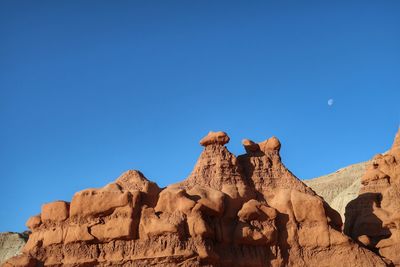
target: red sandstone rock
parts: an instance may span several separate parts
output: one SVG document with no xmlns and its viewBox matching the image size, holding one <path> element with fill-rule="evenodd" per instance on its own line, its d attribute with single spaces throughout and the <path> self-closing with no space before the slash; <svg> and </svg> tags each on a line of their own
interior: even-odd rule
<svg viewBox="0 0 400 267">
<path fill-rule="evenodd" d="M 28 266 L 33 263 L 48 266 L 244 266 L 373 266 L 386 266 L 385 262 L 377 255 L 353 241 L 341 232 L 342 222 L 339 214 L 331 208 L 324 200 L 297 178 L 282 164 L 279 153 L 281 144 L 276 137 L 257 144 L 249 140 L 243 140 L 247 153 L 238 157 L 229 152 L 225 145 L 230 139 L 224 132 L 210 133 L 199 142 L 205 147 L 189 177 L 182 182 L 160 189 L 156 184 L 149 181 L 138 171 L 127 171 L 115 181 L 99 189 L 86 189 L 75 194 L 69 206 L 66 202 L 53 202 L 43 206 L 42 214 L 29 219 L 27 225 L 33 230 L 22 256 L 9 260 L 6 266 Z M 380 250 L 387 255 L 393 255 L 391 248 L 397 239 L 386 239 L 387 243 L 380 243 Z M 390 227 L 397 226 L 397 214 L 388 213 L 384 220 Z M 373 175 L 366 180 L 370 185 L 381 180 L 380 176 Z M 370 245 L 370 236 L 360 236 L 357 242 Z M 398 159 L 384 158 L 390 163 Z"/>
<path fill-rule="evenodd" d="M 89 233 L 89 225 L 83 224 L 81 225 L 70 225 L 67 229 L 65 234 L 64 243 L 67 244 L 77 242 L 86 241 L 90 241 L 95 240 L 95 236 Z"/>
<path fill-rule="evenodd" d="M 33 230 L 39 226 L 40 226 L 41 222 L 41 218 L 40 214 L 38 215 L 37 215 L 30 217 L 26 223 L 26 226 L 31 230 Z"/>
<path fill-rule="evenodd" d="M 119 189 L 113 190 L 107 188 L 102 189 L 87 189 L 79 192 L 75 194 L 72 200 L 70 213 L 72 217 L 79 217 L 83 218 L 88 217 L 95 217 L 102 214 L 111 214 L 114 209 L 118 207 L 122 207 L 128 205 L 131 197 L 129 192 L 124 192 Z"/>
<path fill-rule="evenodd" d="M 212 216 L 216 216 L 221 217 L 225 210 L 225 194 L 220 191 L 212 189 L 213 188 L 198 186 L 196 186 L 191 189 L 187 191 L 188 195 L 193 199 L 197 199 L 198 210 L 207 215 Z"/>
<path fill-rule="evenodd" d="M 250 153 L 252 152 L 256 152 L 260 150 L 260 148 L 259 144 L 256 143 L 251 140 L 247 139 L 243 139 L 242 142 L 243 145 L 246 151 L 246 152 Z"/>
<path fill-rule="evenodd" d="M 277 229 L 275 223 L 275 221 L 277 214 L 276 210 L 270 207 L 266 203 L 261 203 L 253 198 L 244 204 L 237 214 L 239 219 L 238 225 L 236 227 L 235 232 L 235 236 L 236 242 L 240 244 L 261 245 L 274 244 L 277 240 Z"/>
<path fill-rule="evenodd" d="M 37 261 L 32 257 L 28 255 L 24 254 L 23 255 L 19 255 L 12 258 L 2 265 L 4 267 L 33 267 L 37 266 Z"/>
<path fill-rule="evenodd" d="M 134 191 L 140 191 L 142 203 L 153 207 L 157 203 L 158 195 L 161 191 L 157 184 L 146 179 L 142 173 L 138 171 L 134 170 L 129 170 L 124 173 L 116 180 L 116 184 L 120 186 L 122 190 L 126 190 L 131 192 Z"/>
<path fill-rule="evenodd" d="M 392 146 L 388 153 L 376 155 L 361 180 L 361 186 L 359 196 L 347 205 L 345 216 L 346 218 L 344 232 L 365 246 L 371 249 L 392 262 L 396 266 L 400 266 L 400 128 Z"/>
<path fill-rule="evenodd" d="M 57 202 L 48 203 L 43 205 L 42 207 L 41 218 L 44 222 L 49 221 L 62 221 L 66 220 L 69 216 L 69 203 L 62 201 L 55 201 Z"/>
<path fill-rule="evenodd" d="M 224 145 L 230 141 L 230 139 L 228 135 L 224 132 L 220 131 L 218 132 L 214 132 L 210 131 L 207 136 L 204 137 L 200 142 L 200 143 L 202 146 L 206 146 L 214 144 Z"/>
<path fill-rule="evenodd" d="M 267 141 L 262 142 L 259 144 L 261 151 L 265 152 L 266 151 L 271 150 L 275 151 L 279 151 L 281 147 L 280 141 L 275 137 L 272 137 L 266 140 Z"/>
</svg>

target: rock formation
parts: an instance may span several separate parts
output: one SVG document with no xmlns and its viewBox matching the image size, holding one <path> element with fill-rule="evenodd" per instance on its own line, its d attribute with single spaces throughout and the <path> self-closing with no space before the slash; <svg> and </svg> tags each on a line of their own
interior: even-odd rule
<svg viewBox="0 0 400 267">
<path fill-rule="evenodd" d="M 205 147 L 209 145 L 215 144 L 224 145 L 230 141 L 230 139 L 228 135 L 224 132 L 220 131 L 218 132 L 214 132 L 210 131 L 204 138 L 200 140 L 200 144 Z"/>
<path fill-rule="evenodd" d="M 346 218 L 344 232 L 366 247 L 386 258 L 391 260 L 395 266 L 400 266 L 400 128 L 394 140 L 392 148 L 386 154 L 377 154 L 367 168 L 366 172 L 361 179 L 361 186 L 359 196 L 347 205 L 345 215 Z"/>
<path fill-rule="evenodd" d="M 340 169 L 333 173 L 319 177 L 307 180 L 303 180 L 304 183 L 310 187 L 319 195 L 334 209 L 339 212 L 344 222 L 344 218 L 345 208 L 349 202 L 357 197 L 360 189 L 361 183 L 361 177 L 365 174 L 366 166 L 371 162 L 367 161 L 351 165 Z"/>
<path fill-rule="evenodd" d="M 3 233 L 0 233 L 0 264 L 1 264 L 10 258 L 19 254 L 23 246 L 25 245 L 28 238 L 28 234 L 26 233 L 20 233 L 7 232 Z"/>
<path fill-rule="evenodd" d="M 385 262 L 373 252 L 353 241 L 341 232 L 342 226 L 341 216 L 310 188 L 297 178 L 282 164 L 279 152 L 281 145 L 278 139 L 274 137 L 258 144 L 248 139 L 243 141 L 247 154 L 236 157 L 224 146 L 230 139 L 224 132 L 210 133 L 200 141 L 204 148 L 191 174 L 183 181 L 161 189 L 156 184 L 149 181 L 138 171 L 127 171 L 115 181 L 100 189 L 86 189 L 75 194 L 71 202 L 57 201 L 43 205 L 41 214 L 32 217 L 26 222 L 32 232 L 22 254 L 7 261 L 4 266 L 150 266 L 343 266 L 386 266 Z"/>
</svg>

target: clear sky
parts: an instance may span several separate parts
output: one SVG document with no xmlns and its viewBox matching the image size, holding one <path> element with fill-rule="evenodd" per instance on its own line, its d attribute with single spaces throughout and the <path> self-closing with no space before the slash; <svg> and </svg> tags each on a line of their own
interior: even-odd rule
<svg viewBox="0 0 400 267">
<path fill-rule="evenodd" d="M 117 1 L 10 1 L 0 1 L 0 204 L 0 231 L 22 231 L 29 216 L 39 213 L 42 203 L 58 200 L 71 200 L 74 192 L 91 187 L 100 187 L 112 181 L 125 170 L 138 169 L 161 186 L 182 180 L 189 174 L 202 148 L 197 142 L 210 130 L 224 130 L 231 136 L 231 142 L 226 146 L 236 155 L 243 153 L 241 141 L 244 137 L 259 141 L 275 135 L 282 141 L 282 160 L 299 178 L 304 179 L 329 173 L 347 165 L 366 160 L 390 147 L 400 121 L 400 1 Z M 328 99 L 333 99 L 333 105 L 328 105 Z"/>
</svg>

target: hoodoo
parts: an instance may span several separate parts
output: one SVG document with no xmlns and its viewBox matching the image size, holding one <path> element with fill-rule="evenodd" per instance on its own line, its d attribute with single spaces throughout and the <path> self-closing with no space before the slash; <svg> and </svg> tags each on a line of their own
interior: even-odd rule
<svg viewBox="0 0 400 267">
<path fill-rule="evenodd" d="M 22 254 L 9 260 L 4 266 L 205 266 L 338 266 L 388 266 L 380 256 L 371 251 L 371 247 L 378 248 L 382 255 L 392 259 L 393 249 L 397 244 L 398 214 L 394 212 L 397 202 L 386 202 L 382 199 L 381 207 L 390 212 L 385 220 L 388 229 L 393 230 L 391 236 L 385 235 L 386 239 L 376 240 L 369 236 L 373 241 L 367 245 L 354 241 L 341 232 L 342 226 L 340 215 L 312 190 L 290 172 L 283 164 L 279 153 L 281 146 L 280 141 L 274 137 L 259 143 L 246 139 L 242 142 L 247 153 L 236 157 L 225 146 L 230 140 L 225 132 L 211 132 L 199 142 L 204 148 L 191 174 L 183 181 L 161 189 L 154 183 L 149 181 L 139 171 L 127 171 L 115 181 L 102 188 L 84 190 L 75 194 L 71 202 L 57 201 L 43 205 L 41 214 L 33 216 L 27 223 L 32 232 Z M 369 185 L 385 179 L 380 185 L 388 186 L 389 177 L 391 182 L 399 179 L 398 158 L 394 152 L 391 156 L 378 158 L 379 164 L 374 173 L 365 179 Z M 350 235 L 359 237 L 359 233 L 350 231 Z M 390 191 L 387 195 L 391 196 L 398 191 Z"/>
</svg>

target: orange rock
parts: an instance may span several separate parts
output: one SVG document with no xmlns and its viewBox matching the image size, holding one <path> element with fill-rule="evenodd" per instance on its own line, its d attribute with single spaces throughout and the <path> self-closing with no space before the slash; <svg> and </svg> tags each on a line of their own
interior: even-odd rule
<svg viewBox="0 0 400 267">
<path fill-rule="evenodd" d="M 235 232 L 235 242 L 240 244 L 257 245 L 265 245 L 275 243 L 277 238 L 277 229 L 275 224 L 275 220 L 277 213 L 275 209 L 271 208 L 264 204 L 254 199 L 252 199 L 245 203 L 238 213 L 239 222 L 236 227 Z"/>
<path fill-rule="evenodd" d="M 317 222 L 322 220 L 327 225 L 327 220 L 323 203 L 323 199 L 307 194 L 295 190 L 291 190 L 291 200 L 293 211 L 296 221 L 301 222 L 309 221 L 310 222 Z"/>
<path fill-rule="evenodd" d="M 130 197 L 130 192 L 123 192 L 119 190 L 95 189 L 86 189 L 75 194 L 72 200 L 70 209 L 71 217 L 74 216 L 84 217 L 91 216 L 96 216 L 100 214 L 111 214 L 115 208 L 124 206 L 128 205 Z"/>
<path fill-rule="evenodd" d="M 134 225 L 134 221 L 135 217 L 138 213 L 138 203 L 132 207 L 127 206 L 116 208 L 108 220 L 103 223 L 97 224 L 90 228 L 90 233 L 100 241 L 105 242 L 118 239 L 132 239 L 137 236 L 136 228 Z"/>
<path fill-rule="evenodd" d="M 144 207 L 142 210 L 140 223 L 139 228 L 139 237 L 142 239 L 151 239 L 154 237 L 161 236 L 167 234 L 174 234 L 178 235 L 183 232 L 183 228 L 184 218 L 182 213 L 178 211 L 171 213 L 156 213 L 153 208 Z"/>
<path fill-rule="evenodd" d="M 263 151 L 261 152 L 267 153 L 273 151 L 279 151 L 281 147 L 281 144 L 278 138 L 274 137 L 271 137 L 271 138 L 259 143 L 258 144 L 248 139 L 244 139 L 243 138 L 242 143 L 247 153 L 254 153 L 258 151 Z"/>
<path fill-rule="evenodd" d="M 200 143 L 202 146 L 206 146 L 214 144 L 223 145 L 224 145 L 230 141 L 230 139 L 228 135 L 224 132 L 220 131 L 218 132 L 214 132 L 210 131 L 203 139 L 201 139 Z"/>
<path fill-rule="evenodd" d="M 60 201 L 55 201 L 57 202 L 48 203 L 43 205 L 42 207 L 41 218 L 44 222 L 49 221 L 62 221 L 66 220 L 69 216 L 69 204 L 68 202 Z"/>
<path fill-rule="evenodd" d="M 159 199 L 155 208 L 153 209 L 157 212 L 167 212 L 172 213 L 175 211 L 179 211 L 187 214 L 194 206 L 196 204 L 194 200 L 190 199 L 188 195 L 184 189 L 177 187 L 167 187 L 166 189 L 162 190 L 159 196 Z"/>
<path fill-rule="evenodd" d="M 37 262 L 34 258 L 30 256 L 25 254 L 21 254 L 10 259 L 3 264 L 2 267 L 33 267 L 37 266 Z"/>
<path fill-rule="evenodd" d="M 279 154 L 280 142 L 274 137 L 258 144 L 248 140 L 243 141 L 247 154 L 236 157 L 224 146 L 230 139 L 224 132 L 210 133 L 199 142 L 205 146 L 191 174 L 183 181 L 161 189 L 138 171 L 131 170 L 124 173 L 115 181 L 100 189 L 86 189 L 75 194 L 68 210 L 68 203 L 59 201 L 43 205 L 42 213 L 29 219 L 26 223 L 32 232 L 20 258 L 16 257 L 7 262 L 8 266 L 199 266 L 236 266 L 240 267 L 283 266 L 349 266 L 362 267 L 387 265 L 380 255 L 375 254 L 363 246 L 376 250 L 397 264 L 400 220 L 400 194 L 395 181 L 399 180 L 398 154 L 376 156 L 370 174 L 364 177 L 366 194 L 355 207 L 352 227 L 348 228 L 355 242 L 341 232 L 342 224 L 340 217 L 326 202 L 289 171 L 282 162 Z M 381 219 L 380 223 L 370 223 L 373 215 Z M 380 231 L 385 227 L 389 232 Z"/>
<path fill-rule="evenodd" d="M 54 227 L 44 231 L 43 234 L 43 246 L 46 247 L 55 244 L 62 244 L 63 242 L 63 229 Z"/>
<path fill-rule="evenodd" d="M 275 209 L 271 208 L 264 204 L 254 199 L 252 199 L 247 202 L 243 204 L 242 208 L 239 210 L 238 215 L 239 219 L 245 221 L 257 220 L 261 220 L 263 221 L 269 219 L 273 220 L 276 218 L 277 214 Z"/>
<path fill-rule="evenodd" d="M 399 155 L 400 133 L 400 128 L 394 141 L 391 149 L 385 154 L 379 154 L 374 157 L 371 165 L 367 167 L 367 171 L 361 179 L 360 195 L 355 199 L 347 204 L 345 216 L 346 217 L 344 230 L 346 234 L 355 239 L 365 246 L 373 250 L 379 250 L 380 255 L 391 261 L 396 266 L 400 266 L 400 159 Z"/>
<path fill-rule="evenodd" d="M 224 212 L 224 207 L 225 194 L 220 191 L 210 188 L 200 186 L 196 186 L 186 192 L 193 200 L 193 198 L 197 199 L 197 203 L 202 204 L 198 206 L 199 210 L 207 215 L 214 216 L 222 216 Z"/>
<path fill-rule="evenodd" d="M 118 184 L 122 190 L 131 191 L 140 191 L 142 196 L 141 195 L 142 204 L 154 207 L 158 199 L 158 195 L 161 191 L 157 184 L 148 180 L 141 172 L 134 170 L 130 170 L 125 172 L 116 180 L 116 184 Z"/>
<path fill-rule="evenodd" d="M 272 137 L 268 139 L 260 143 L 259 142 L 259 146 L 261 150 L 261 151 L 265 152 L 270 151 L 278 151 L 278 153 L 281 147 L 281 144 L 278 138 L 274 137 Z"/>
<path fill-rule="evenodd" d="M 215 234 L 215 233 L 212 227 L 205 221 L 200 212 L 199 209 L 195 209 L 195 211 L 190 213 L 187 218 L 187 223 L 190 236 L 194 237 L 207 238 L 214 238 Z"/>
<path fill-rule="evenodd" d="M 34 251 L 37 247 L 41 247 L 41 245 L 43 242 L 43 231 L 42 231 L 36 230 L 38 231 L 33 231 L 29 236 L 29 238 L 26 244 L 23 249 L 23 252 L 30 253 L 28 252 Z"/>
<path fill-rule="evenodd" d="M 363 244 L 364 246 L 369 247 L 371 246 L 371 242 L 370 238 L 366 235 L 362 235 L 357 238 L 359 242 Z"/>
<path fill-rule="evenodd" d="M 91 241 L 95 239 L 95 237 L 89 233 L 89 229 L 88 225 L 71 225 L 66 229 L 66 233 L 64 241 L 65 244 L 84 241 Z"/>
<path fill-rule="evenodd" d="M 246 151 L 246 152 L 250 153 L 252 152 L 256 152 L 260 150 L 259 144 L 256 143 L 248 139 L 243 139 L 242 141 L 242 145 L 243 145 Z"/>
<path fill-rule="evenodd" d="M 103 224 L 98 224 L 91 227 L 91 234 L 101 242 L 107 242 L 112 240 L 121 239 L 133 239 L 133 218 L 113 218 Z"/>
<path fill-rule="evenodd" d="M 40 214 L 38 215 L 37 215 L 30 217 L 26 223 L 26 225 L 29 229 L 33 231 L 35 229 L 40 226 L 41 222 L 41 218 Z"/>
</svg>

